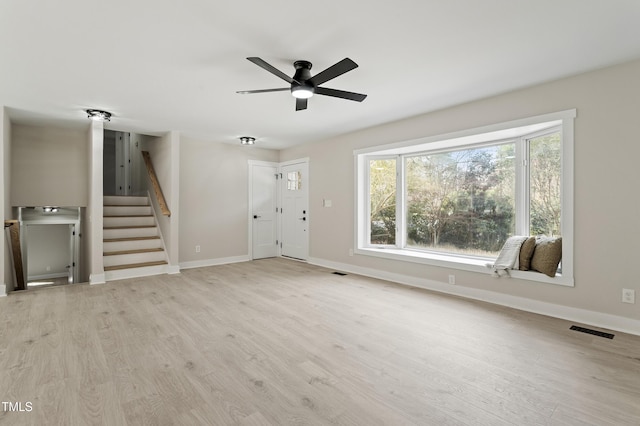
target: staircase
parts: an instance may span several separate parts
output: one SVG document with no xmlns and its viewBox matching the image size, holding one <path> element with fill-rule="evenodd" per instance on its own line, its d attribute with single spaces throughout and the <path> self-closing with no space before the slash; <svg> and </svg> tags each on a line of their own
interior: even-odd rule
<svg viewBox="0 0 640 426">
<path fill-rule="evenodd" d="M 140 276 L 159 274 L 166 271 L 167 260 L 157 223 L 147 197 L 125 196 L 104 196 L 103 229 L 103 259 L 106 281 L 110 280 Z"/>
</svg>

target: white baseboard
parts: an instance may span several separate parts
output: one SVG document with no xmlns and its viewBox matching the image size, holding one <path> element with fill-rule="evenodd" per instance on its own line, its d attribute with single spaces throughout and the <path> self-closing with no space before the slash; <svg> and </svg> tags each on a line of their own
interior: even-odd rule
<svg viewBox="0 0 640 426">
<path fill-rule="evenodd" d="M 7 295 L 6 290 L 6 285 L 4 284 L 0 284 L 0 297 L 3 297 Z"/>
<path fill-rule="evenodd" d="M 240 256 L 222 258 L 210 259 L 194 261 L 182 262 L 179 264 L 181 269 L 187 269 L 204 267 L 235 263 L 246 262 L 251 260 L 249 255 L 244 255 Z"/>
<path fill-rule="evenodd" d="M 105 271 L 104 276 L 104 280 L 107 282 L 132 278 L 138 278 L 166 274 L 170 273 L 170 266 L 166 265 L 157 265 L 153 266 L 150 266 L 134 268 L 109 271 Z M 179 274 L 179 267 L 177 272 Z"/>
<path fill-rule="evenodd" d="M 486 290 L 460 286 L 453 286 L 442 282 L 383 271 L 375 269 L 362 267 L 316 258 L 309 258 L 308 263 L 327 268 L 394 282 L 406 285 L 491 303 L 516 309 L 598 327 L 636 335 L 640 335 L 640 321 L 614 315 L 565 306 Z"/>
<path fill-rule="evenodd" d="M 99 273 L 101 274 L 90 274 L 89 281 L 90 285 L 98 284 L 102 284 L 106 283 L 105 274 L 103 273 Z"/>
<path fill-rule="evenodd" d="M 169 274 L 179 274 L 181 269 L 179 265 L 169 265 L 167 266 L 166 267 L 166 273 Z"/>
</svg>

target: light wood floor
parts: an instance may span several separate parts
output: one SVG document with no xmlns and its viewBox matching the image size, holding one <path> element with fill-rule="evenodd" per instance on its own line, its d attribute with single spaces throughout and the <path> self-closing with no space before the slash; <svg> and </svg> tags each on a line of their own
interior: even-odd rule
<svg viewBox="0 0 640 426">
<path fill-rule="evenodd" d="M 73 285 L 38 289 L 0 299 L 0 400 L 33 404 L 32 412 L 0 412 L 0 425 L 292 425 L 549 425 L 640 425 L 640 337 L 617 333 L 612 340 L 568 330 L 573 323 L 352 275 L 336 276 L 328 270 L 280 258 L 189 270 L 177 275 L 118 281 L 99 286 Z"/>
</svg>

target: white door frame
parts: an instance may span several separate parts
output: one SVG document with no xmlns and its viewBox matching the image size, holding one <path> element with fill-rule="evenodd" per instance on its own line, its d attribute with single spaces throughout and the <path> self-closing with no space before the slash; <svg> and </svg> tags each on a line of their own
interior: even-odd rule
<svg viewBox="0 0 640 426">
<path fill-rule="evenodd" d="M 309 157 L 305 157 L 299 159 L 282 162 L 282 163 L 253 160 L 248 160 L 248 207 L 247 212 L 248 234 L 248 255 L 249 259 L 253 260 L 253 206 L 252 180 L 253 176 L 252 165 L 275 166 L 281 181 L 282 179 L 282 168 L 293 164 L 306 163 L 308 171 L 309 161 Z M 278 243 L 282 241 L 282 215 L 278 213 L 277 222 L 277 230 L 276 234 Z M 276 201 L 281 214 L 282 197 L 281 182 L 278 183 L 276 194 Z M 306 202 L 307 206 L 307 223 L 308 235 L 311 224 L 310 222 L 309 205 L 309 190 L 306 191 L 307 198 Z M 277 256 L 282 258 L 281 244 L 277 244 Z M 310 189 L 309 183 L 310 181 L 310 173 L 307 173 L 306 182 L 307 188 Z M 309 240 L 307 237 L 307 247 L 306 252 L 309 253 Z"/>
<path fill-rule="evenodd" d="M 306 249 L 307 259 L 299 259 L 306 261 L 309 256 L 309 240 L 311 221 L 311 216 L 309 210 L 310 184 L 309 157 L 305 157 L 299 159 L 291 160 L 279 163 L 278 172 L 280 176 L 280 183 L 278 186 L 278 205 L 283 206 L 282 182 L 284 178 L 282 173 L 282 169 L 287 166 L 303 163 L 307 164 L 307 171 L 306 182 L 302 183 L 307 185 L 306 198 L 307 214 L 306 212 L 307 228 Z M 278 217 L 278 240 L 282 242 L 282 213 Z M 282 243 L 278 244 L 278 256 L 282 257 Z M 292 259 L 294 258 L 286 257 Z"/>
<path fill-rule="evenodd" d="M 274 167 L 279 173 L 279 164 L 275 162 L 271 162 L 254 160 L 248 160 L 248 207 L 247 211 L 248 231 L 248 256 L 250 260 L 253 260 L 253 226 L 254 222 L 253 213 L 254 209 L 253 202 L 253 165 L 261 166 Z M 276 205 L 279 205 L 279 185 L 276 184 Z M 279 223 L 276 219 L 276 235 L 279 239 Z M 277 251 L 277 256 L 280 256 L 279 245 Z"/>
<path fill-rule="evenodd" d="M 25 272 L 25 279 L 28 280 L 28 245 L 27 241 L 28 227 L 31 225 L 73 225 L 70 249 L 71 271 L 73 283 L 79 283 L 80 253 L 80 224 L 81 224 L 79 208 L 78 208 L 78 219 L 76 220 L 62 218 L 42 219 L 33 219 L 23 220 L 21 214 L 22 207 L 19 211 L 21 233 L 20 234 L 20 239 L 23 263 L 23 268 Z"/>
</svg>

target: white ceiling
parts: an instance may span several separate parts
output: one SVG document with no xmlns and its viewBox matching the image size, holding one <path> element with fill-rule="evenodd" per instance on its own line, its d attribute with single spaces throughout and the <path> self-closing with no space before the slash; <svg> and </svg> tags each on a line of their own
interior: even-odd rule
<svg viewBox="0 0 640 426">
<path fill-rule="evenodd" d="M 239 135 L 255 136 L 260 147 L 278 149 L 325 138 L 640 57 L 640 0 L 376 0 L 324 0 L 320 2 L 265 0 L 73 0 L 45 1 L 1 0 L 0 5 L 0 104 L 8 107 L 14 123 L 56 123 L 63 126 L 87 126 L 85 108 L 110 110 L 114 115 L 107 128 L 151 134 L 175 130 L 193 139 L 237 144 Z M 256 55 L 289 75 L 294 75 L 293 60 L 304 59 L 313 63 L 312 75 L 349 56 L 360 67 L 322 86 L 368 94 L 368 99 L 360 103 L 323 96 L 313 96 L 306 111 L 295 112 L 295 99 L 287 92 L 247 95 L 235 94 L 239 90 L 287 87 L 287 83 L 244 59 Z"/>
</svg>

